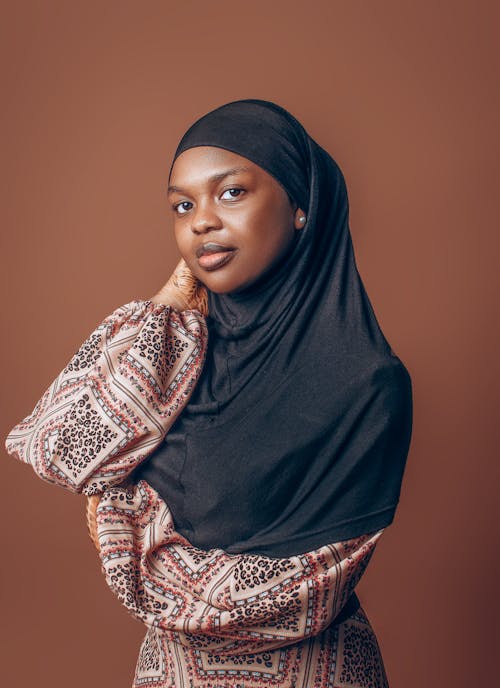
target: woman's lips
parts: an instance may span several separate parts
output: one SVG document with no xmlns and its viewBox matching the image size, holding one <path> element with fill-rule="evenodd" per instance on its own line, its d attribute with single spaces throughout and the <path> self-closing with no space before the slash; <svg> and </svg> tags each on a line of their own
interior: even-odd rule
<svg viewBox="0 0 500 688">
<path fill-rule="evenodd" d="M 234 248 L 229 250 L 222 251 L 215 253 L 205 254 L 199 257 L 198 260 L 199 265 L 205 269 L 211 271 L 217 269 L 231 260 L 234 255 L 236 251 Z"/>
</svg>

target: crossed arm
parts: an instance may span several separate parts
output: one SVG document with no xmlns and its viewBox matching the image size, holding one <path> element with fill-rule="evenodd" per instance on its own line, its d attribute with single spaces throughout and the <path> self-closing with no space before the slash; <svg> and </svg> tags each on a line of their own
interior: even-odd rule
<svg viewBox="0 0 500 688">
<path fill-rule="evenodd" d="M 130 614 L 186 645 L 224 653 L 270 650 L 322 632 L 336 618 L 364 572 L 383 530 L 341 542 L 328 544 L 313 551 L 282 559 L 246 554 L 230 555 L 218 548 L 207 552 L 195 548 L 176 531 L 168 506 L 147 482 L 128 483 L 128 475 L 155 450 L 185 405 L 203 367 L 208 337 L 204 317 L 198 309 L 177 310 L 170 304 L 137 300 L 116 309 L 94 330 L 42 396 L 31 413 L 13 428 L 6 439 L 7 452 L 31 466 L 40 478 L 73 492 L 100 496 L 96 519 L 99 554 L 107 583 Z"/>
</svg>

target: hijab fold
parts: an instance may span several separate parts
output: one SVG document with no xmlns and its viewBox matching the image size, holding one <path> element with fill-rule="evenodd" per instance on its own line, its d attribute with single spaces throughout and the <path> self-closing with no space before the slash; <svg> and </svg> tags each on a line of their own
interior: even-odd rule
<svg viewBox="0 0 500 688">
<path fill-rule="evenodd" d="M 383 528 L 392 522 L 399 499 L 412 428 L 412 392 L 409 372 L 391 348 L 378 323 L 356 266 L 350 232 L 346 184 L 339 166 L 288 111 L 269 101 L 248 99 L 225 104 L 197 120 L 181 138 L 171 165 L 182 152 L 197 145 L 225 148 L 256 163 L 272 175 L 305 212 L 307 221 L 276 268 L 239 292 L 220 294 L 208 291 L 208 352 L 201 375 L 186 407 L 156 452 L 140 468 L 139 476 L 147 480 L 168 503 L 179 531 L 199 548 L 220 547 L 230 553 L 247 552 L 282 558 Z"/>
</svg>

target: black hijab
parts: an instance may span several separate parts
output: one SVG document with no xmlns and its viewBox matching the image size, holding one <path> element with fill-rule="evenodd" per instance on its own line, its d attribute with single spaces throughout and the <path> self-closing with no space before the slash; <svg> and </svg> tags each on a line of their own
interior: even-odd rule
<svg viewBox="0 0 500 688">
<path fill-rule="evenodd" d="M 160 447 L 140 468 L 139 476 L 152 483 L 170 507 L 179 532 L 201 549 L 220 547 L 231 553 L 249 552 L 278 557 L 289 556 L 385 527 L 392 522 L 399 499 L 412 428 L 412 393 L 410 376 L 381 331 L 356 267 L 348 221 L 348 201 L 345 180 L 338 165 L 289 112 L 269 101 L 250 99 L 227 103 L 197 120 L 181 139 L 171 165 L 183 151 L 196 146 L 218 146 L 245 157 L 272 174 L 307 216 L 305 227 L 297 231 L 290 250 L 274 270 L 241 291 L 223 294 L 208 291 L 208 349 L 203 371 L 188 403 Z"/>
</svg>

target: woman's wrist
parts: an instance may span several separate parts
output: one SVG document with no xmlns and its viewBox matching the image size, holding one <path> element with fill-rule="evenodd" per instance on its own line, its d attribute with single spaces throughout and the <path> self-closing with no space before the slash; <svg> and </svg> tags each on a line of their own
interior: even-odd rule
<svg viewBox="0 0 500 688">
<path fill-rule="evenodd" d="M 179 311 L 186 310 L 188 306 L 186 299 L 180 294 L 170 289 L 163 288 L 153 296 L 149 299 L 154 303 L 171 306 L 175 309 Z"/>
<path fill-rule="evenodd" d="M 175 269 L 161 289 L 149 300 L 165 305 L 170 305 L 180 311 L 188 309 L 196 293 L 198 284 L 197 280 L 193 275 L 182 257 L 178 263 Z"/>
</svg>

